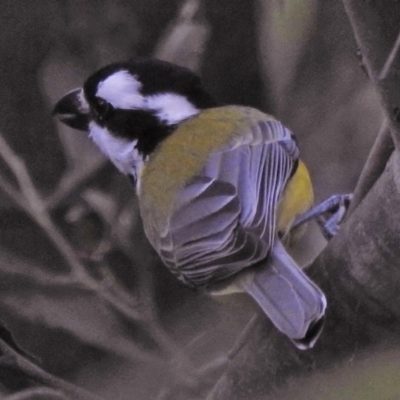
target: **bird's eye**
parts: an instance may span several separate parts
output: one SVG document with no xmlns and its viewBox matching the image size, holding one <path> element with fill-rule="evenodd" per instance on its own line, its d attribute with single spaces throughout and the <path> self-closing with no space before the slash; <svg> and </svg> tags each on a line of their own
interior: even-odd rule
<svg viewBox="0 0 400 400">
<path fill-rule="evenodd" d="M 94 107 L 94 111 L 97 117 L 100 121 L 103 121 L 109 118 L 112 114 L 114 109 L 112 105 L 108 102 L 102 98 L 98 97 L 96 99 L 96 103 Z"/>
</svg>

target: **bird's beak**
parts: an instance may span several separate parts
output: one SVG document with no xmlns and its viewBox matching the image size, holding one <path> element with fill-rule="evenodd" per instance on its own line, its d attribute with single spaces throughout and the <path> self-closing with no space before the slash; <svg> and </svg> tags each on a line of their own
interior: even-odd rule
<svg viewBox="0 0 400 400">
<path fill-rule="evenodd" d="M 60 121 L 70 127 L 75 129 L 84 131 L 88 131 L 89 121 L 89 107 L 87 102 L 84 97 L 82 88 L 78 88 L 73 90 L 69 92 L 58 101 L 53 110 L 52 115 L 58 117 Z"/>
</svg>

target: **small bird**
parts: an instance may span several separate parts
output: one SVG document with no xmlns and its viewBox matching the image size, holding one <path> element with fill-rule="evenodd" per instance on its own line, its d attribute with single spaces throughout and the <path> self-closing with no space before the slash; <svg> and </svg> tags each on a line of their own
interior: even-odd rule
<svg viewBox="0 0 400 400">
<path fill-rule="evenodd" d="M 64 123 L 73 128 L 88 132 L 89 136 L 121 172 L 129 176 L 135 185 L 146 235 L 152 245 L 171 272 L 184 283 L 195 288 L 205 288 L 213 294 L 245 292 L 252 296 L 279 331 L 286 335 L 300 350 L 313 347 L 322 330 L 326 305 L 326 298 L 320 288 L 308 278 L 284 248 L 284 242 L 297 218 L 310 209 L 313 203 L 313 190 L 309 174 L 305 165 L 299 158 L 299 152 L 295 136 L 273 117 L 253 108 L 242 106 L 218 106 L 209 93 L 204 89 L 198 76 L 188 69 L 155 59 L 142 59 L 106 66 L 89 77 L 82 87 L 67 93 L 56 105 L 53 112 Z"/>
</svg>

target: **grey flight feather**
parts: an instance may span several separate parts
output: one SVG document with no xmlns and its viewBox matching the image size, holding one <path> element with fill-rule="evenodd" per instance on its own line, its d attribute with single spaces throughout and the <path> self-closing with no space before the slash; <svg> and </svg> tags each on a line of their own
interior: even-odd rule
<svg viewBox="0 0 400 400">
<path fill-rule="evenodd" d="M 175 200 L 173 212 L 169 220 L 168 229 L 157 237 L 157 242 L 153 244 L 169 268 L 184 282 L 193 286 L 199 286 L 223 280 L 266 258 L 273 244 L 276 232 L 276 209 L 283 189 L 289 177 L 297 155 L 297 147 L 289 131 L 276 121 L 264 121 L 243 136 L 243 143 L 235 141 L 216 153 L 211 155 L 202 169 L 181 191 Z M 253 140 L 248 139 L 252 135 Z"/>
</svg>

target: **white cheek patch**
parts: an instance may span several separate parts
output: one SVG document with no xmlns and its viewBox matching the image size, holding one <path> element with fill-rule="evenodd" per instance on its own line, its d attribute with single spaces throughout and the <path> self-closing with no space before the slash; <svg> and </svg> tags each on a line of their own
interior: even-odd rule
<svg viewBox="0 0 400 400">
<path fill-rule="evenodd" d="M 89 135 L 106 157 L 108 157 L 119 170 L 123 173 L 133 175 L 139 180 L 141 170 L 144 164 L 144 160 L 142 156 L 135 147 L 138 141 L 129 141 L 113 136 L 107 129 L 100 126 L 93 122 L 89 123 Z"/>
<path fill-rule="evenodd" d="M 96 95 L 97 96 L 102 98 L 113 105 L 113 107 L 123 109 L 142 109 L 144 104 L 144 99 L 140 92 L 141 84 L 138 80 L 127 71 L 121 70 L 113 74 L 100 83 L 97 90 Z"/>
<path fill-rule="evenodd" d="M 198 113 L 200 111 L 191 103 L 184 96 L 172 93 L 162 93 L 145 97 L 144 102 L 144 108 L 146 109 L 153 110 L 158 118 L 169 125 L 172 125 L 180 122 L 185 119 Z"/>
</svg>

